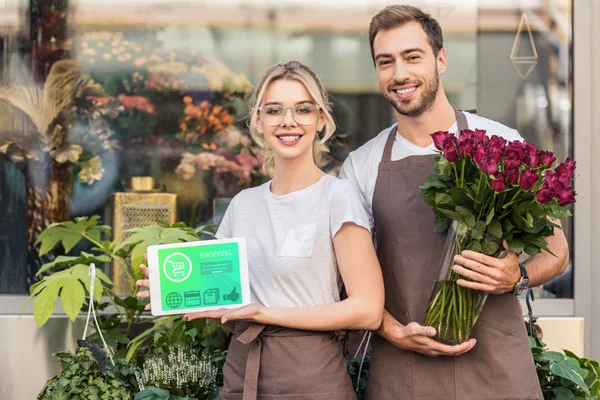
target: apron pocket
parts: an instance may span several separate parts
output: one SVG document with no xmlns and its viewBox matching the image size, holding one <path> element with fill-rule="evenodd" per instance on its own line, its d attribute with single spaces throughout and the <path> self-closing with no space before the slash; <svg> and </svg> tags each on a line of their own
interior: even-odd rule
<svg viewBox="0 0 600 400">
<path fill-rule="evenodd" d="M 288 230 L 287 234 L 279 255 L 282 257 L 311 257 L 313 250 L 314 240 L 316 229 L 316 223 L 308 224 L 297 228 Z"/>
<path fill-rule="evenodd" d="M 479 318 L 476 323 L 477 324 L 475 325 L 480 324 L 484 325 L 493 329 L 495 329 L 512 336 L 517 336 L 518 332 L 511 328 L 494 321 Z"/>
</svg>

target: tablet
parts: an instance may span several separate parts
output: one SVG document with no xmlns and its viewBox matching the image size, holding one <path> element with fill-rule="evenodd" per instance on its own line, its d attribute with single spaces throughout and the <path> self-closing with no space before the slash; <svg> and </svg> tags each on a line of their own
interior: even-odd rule
<svg viewBox="0 0 600 400">
<path fill-rule="evenodd" d="M 250 303 L 250 291 L 249 286 L 246 242 L 244 238 L 233 238 L 220 240 L 206 240 L 194 242 L 149 246 L 147 250 L 150 286 L 151 290 L 151 311 L 154 316 L 180 314 L 224 308 L 237 308 Z"/>
</svg>

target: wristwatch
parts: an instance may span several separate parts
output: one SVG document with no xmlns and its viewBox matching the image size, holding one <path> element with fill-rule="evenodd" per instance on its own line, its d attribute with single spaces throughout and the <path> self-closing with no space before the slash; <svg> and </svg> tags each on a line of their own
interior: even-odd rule
<svg viewBox="0 0 600 400">
<path fill-rule="evenodd" d="M 520 295 L 526 291 L 529 287 L 529 278 L 526 269 L 522 263 L 519 263 L 519 267 L 521 272 L 521 278 L 516 284 L 512 293 L 517 296 Z"/>
</svg>

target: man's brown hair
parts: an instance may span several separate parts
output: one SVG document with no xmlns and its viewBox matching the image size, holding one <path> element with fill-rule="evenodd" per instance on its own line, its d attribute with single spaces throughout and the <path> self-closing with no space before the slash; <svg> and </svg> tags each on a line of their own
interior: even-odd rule
<svg viewBox="0 0 600 400">
<path fill-rule="evenodd" d="M 443 46 L 443 39 L 442 30 L 437 20 L 432 17 L 418 8 L 410 5 L 393 5 L 387 7 L 382 10 L 372 18 L 369 29 L 369 40 L 373 61 L 375 61 L 375 56 L 373 46 L 375 38 L 378 32 L 382 30 L 388 30 L 398 28 L 410 22 L 419 22 L 426 33 L 430 44 L 436 57 Z"/>
</svg>

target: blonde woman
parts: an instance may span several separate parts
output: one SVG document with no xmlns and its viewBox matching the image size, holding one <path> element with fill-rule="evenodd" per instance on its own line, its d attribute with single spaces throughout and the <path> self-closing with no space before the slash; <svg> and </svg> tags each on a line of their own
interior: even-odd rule
<svg viewBox="0 0 600 400">
<path fill-rule="evenodd" d="M 371 223 L 362 203 L 358 188 L 352 182 L 327 175 L 318 168 L 319 146 L 333 134 L 335 127 L 326 91 L 317 76 L 306 66 L 296 61 L 272 66 L 266 71 L 251 98 L 250 131 L 255 141 L 266 149 L 265 166 L 274 178 L 263 185 L 242 191 L 234 197 L 216 234 L 217 238 L 246 237 L 252 304 L 238 309 L 188 314 L 187 318 L 219 318 L 233 328 L 234 333 L 224 368 L 224 383 L 221 399 L 290 399 L 330 400 L 355 398 L 342 350 L 331 331 L 342 329 L 378 329 L 381 323 L 384 298 L 382 275 L 372 242 L 370 231 Z M 348 296 L 340 301 L 342 281 Z M 147 281 L 140 281 L 139 286 L 148 287 Z"/>
</svg>

